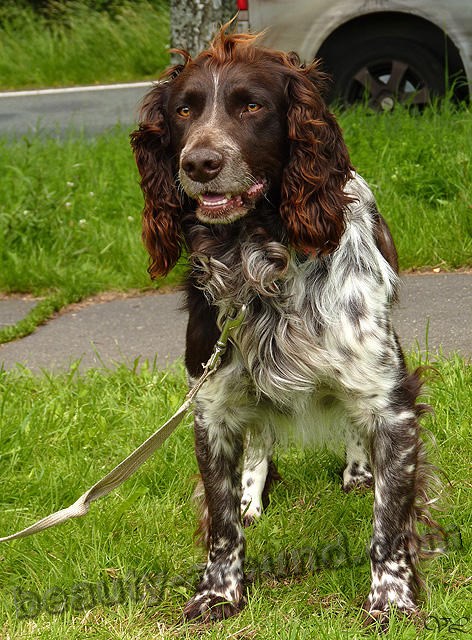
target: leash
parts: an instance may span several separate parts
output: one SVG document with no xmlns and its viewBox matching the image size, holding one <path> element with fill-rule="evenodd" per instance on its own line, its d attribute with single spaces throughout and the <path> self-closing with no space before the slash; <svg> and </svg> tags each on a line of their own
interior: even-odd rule
<svg viewBox="0 0 472 640">
<path fill-rule="evenodd" d="M 173 432 L 180 423 L 188 410 L 193 400 L 207 379 L 216 372 L 221 362 L 222 357 L 226 350 L 229 337 L 232 331 L 240 326 L 243 322 L 246 309 L 244 304 L 239 312 L 226 317 L 218 340 L 201 376 L 186 396 L 184 402 L 169 420 L 159 428 L 127 457 L 83 494 L 78 500 L 68 507 L 51 514 L 22 530 L 8 536 L 0 538 L 0 543 L 29 536 L 57 525 L 69 519 L 83 516 L 87 514 L 91 503 L 105 496 L 118 487 L 143 465 L 147 460 L 165 441 Z"/>
</svg>

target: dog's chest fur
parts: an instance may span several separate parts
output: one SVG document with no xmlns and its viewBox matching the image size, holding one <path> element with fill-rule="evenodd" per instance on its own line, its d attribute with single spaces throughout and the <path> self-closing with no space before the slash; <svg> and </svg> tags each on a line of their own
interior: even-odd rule
<svg viewBox="0 0 472 640">
<path fill-rule="evenodd" d="M 233 335 L 233 378 L 246 377 L 252 383 L 254 396 L 271 402 L 285 412 L 293 412 L 295 406 L 313 401 L 316 395 L 323 405 L 326 399 L 357 391 L 368 394 L 376 393 L 379 367 L 383 369 L 387 360 L 395 359 L 396 347 L 390 320 L 390 303 L 396 281 L 396 277 L 376 247 L 366 202 L 357 202 L 350 208 L 345 232 L 337 252 L 326 258 L 309 257 L 302 259 L 278 241 L 242 236 L 233 246 L 211 256 L 193 255 L 192 261 L 199 285 L 211 302 L 218 307 L 220 325 L 225 316 L 245 304 L 247 308 L 244 324 Z M 358 177 L 351 187 L 357 195 L 370 196 L 361 191 L 365 184 Z"/>
</svg>

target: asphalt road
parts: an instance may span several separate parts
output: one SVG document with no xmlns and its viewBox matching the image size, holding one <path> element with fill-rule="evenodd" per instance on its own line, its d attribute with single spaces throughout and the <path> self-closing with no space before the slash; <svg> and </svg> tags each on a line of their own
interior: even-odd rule
<svg viewBox="0 0 472 640">
<path fill-rule="evenodd" d="M 20 363 L 35 371 L 45 370 L 66 371 L 72 363 L 80 359 L 80 368 L 84 370 L 91 367 L 112 367 L 121 363 L 132 366 L 136 358 L 154 361 L 161 367 L 167 366 L 183 355 L 185 338 L 186 313 L 181 310 L 182 298 L 180 293 L 156 294 L 117 299 L 73 307 L 37 329 L 35 333 L 20 340 L 0 346 L 0 363 L 7 371 Z M 404 277 L 399 304 L 394 311 L 394 322 L 404 348 L 409 349 L 418 346 L 423 352 L 427 348 L 433 360 L 440 352 L 447 356 L 456 351 L 467 358 L 472 357 L 472 273 L 445 273 L 441 274 L 408 275 Z M 22 317 L 35 301 L 11 298 L 0 300 L 0 326 L 13 323 Z"/>
<path fill-rule="evenodd" d="M 41 132 L 45 134 L 60 137 L 67 130 L 83 131 L 87 135 L 93 135 L 119 123 L 128 126 L 135 124 L 139 102 L 152 84 L 147 82 L 141 83 L 101 86 L 0 93 L 0 136 L 17 137 L 32 132 Z"/>
</svg>

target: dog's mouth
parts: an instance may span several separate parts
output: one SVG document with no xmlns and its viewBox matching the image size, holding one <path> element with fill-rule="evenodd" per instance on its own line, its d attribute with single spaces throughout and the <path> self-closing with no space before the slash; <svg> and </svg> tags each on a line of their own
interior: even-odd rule
<svg viewBox="0 0 472 640">
<path fill-rule="evenodd" d="M 244 192 L 236 194 L 228 193 L 217 193 L 211 192 L 198 194 L 196 197 L 198 204 L 196 212 L 197 217 L 204 222 L 223 223 L 229 223 L 243 216 L 251 210 L 259 198 L 263 196 L 266 190 L 266 182 L 262 180 L 252 185 L 249 189 Z"/>
</svg>

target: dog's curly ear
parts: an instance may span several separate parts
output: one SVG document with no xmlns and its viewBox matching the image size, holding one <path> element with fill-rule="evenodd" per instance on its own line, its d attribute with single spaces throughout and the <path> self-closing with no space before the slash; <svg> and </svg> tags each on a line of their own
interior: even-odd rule
<svg viewBox="0 0 472 640">
<path fill-rule="evenodd" d="M 172 268 L 180 257 L 182 246 L 182 239 L 180 221 L 181 201 L 175 185 L 173 168 L 169 149 L 170 143 L 170 134 L 166 111 L 166 105 L 169 89 L 169 81 L 159 83 L 145 96 L 141 108 L 139 126 L 131 135 L 131 142 L 141 179 L 141 185 L 145 202 L 143 212 L 143 242 L 150 256 L 150 265 L 148 270 L 152 278 L 166 275 Z"/>
<path fill-rule="evenodd" d="M 288 102 L 287 125 L 290 148 L 289 158 L 283 174 L 280 211 L 286 226 L 292 246 L 303 253 L 325 255 L 335 250 L 338 245 L 345 226 L 344 212 L 351 199 L 344 192 L 344 187 L 353 169 L 340 129 L 334 117 L 325 106 L 322 95 L 326 78 L 318 69 L 316 63 L 306 66 L 300 64 L 296 54 L 288 54 L 285 62 L 288 74 L 287 95 Z"/>
</svg>

